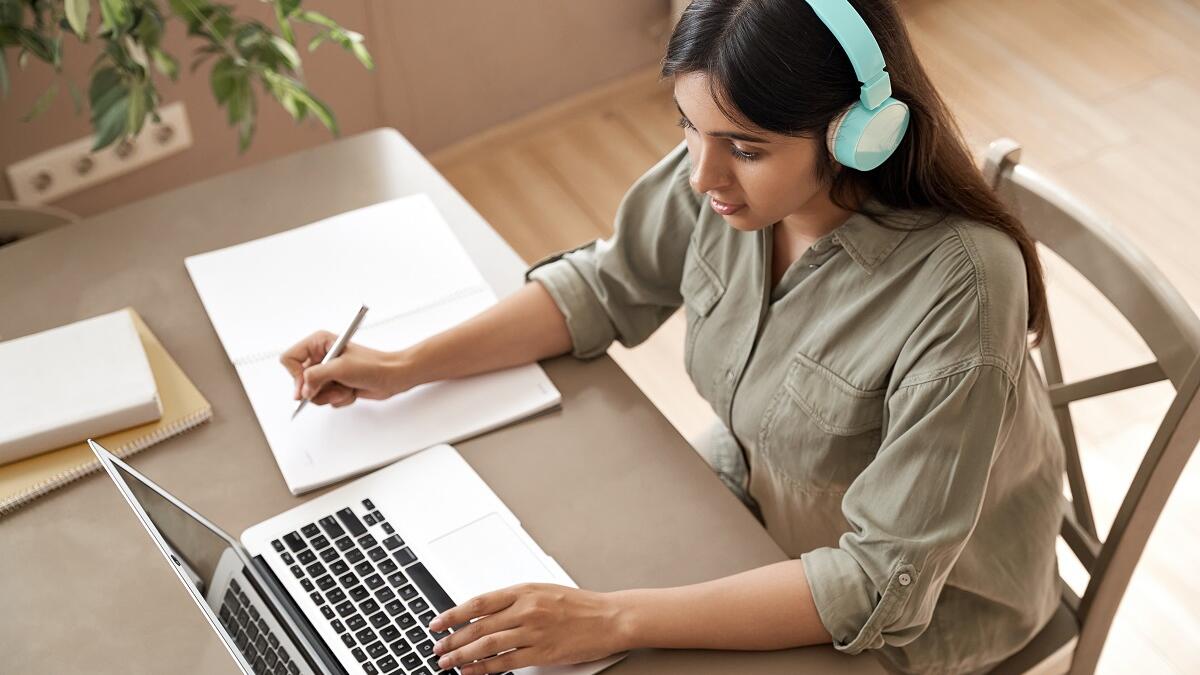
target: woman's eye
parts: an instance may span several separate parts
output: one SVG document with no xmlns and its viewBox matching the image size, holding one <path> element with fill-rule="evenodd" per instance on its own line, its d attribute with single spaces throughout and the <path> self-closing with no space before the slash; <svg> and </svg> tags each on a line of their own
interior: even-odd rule
<svg viewBox="0 0 1200 675">
<path fill-rule="evenodd" d="M 680 117 L 677 122 L 677 126 L 686 129 L 691 127 L 690 121 L 684 117 Z"/>
<path fill-rule="evenodd" d="M 748 153 L 740 150 L 735 146 L 731 144 L 730 147 L 730 153 L 737 159 L 748 162 L 757 159 L 758 155 L 757 153 Z M 689 121 L 684 117 L 680 117 L 677 122 L 677 126 L 685 129 L 693 128 Z"/>
</svg>

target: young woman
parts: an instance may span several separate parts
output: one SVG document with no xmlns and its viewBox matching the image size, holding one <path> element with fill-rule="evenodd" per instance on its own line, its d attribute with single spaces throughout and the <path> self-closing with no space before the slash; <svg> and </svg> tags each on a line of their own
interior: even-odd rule
<svg viewBox="0 0 1200 675">
<path fill-rule="evenodd" d="M 540 262 L 527 272 L 529 284 L 485 313 L 409 349 L 388 354 L 353 345 L 329 365 L 316 365 L 333 342 L 330 333 L 312 335 L 284 355 L 300 396 L 323 387 L 313 402 L 344 407 L 359 397 L 385 398 L 422 383 L 512 366 L 571 352 L 580 359 L 602 354 L 615 338 L 629 347 L 642 342 L 682 304 L 687 314 L 685 357 L 688 374 L 721 419 L 699 449 L 793 560 L 692 586 L 607 593 L 529 584 L 485 594 L 443 614 L 433 628 L 477 621 L 437 644 L 445 667 L 458 666 L 464 675 L 589 660 L 630 648 L 770 649 L 825 643 L 851 655 L 870 649 L 895 672 L 982 673 L 1028 643 L 1054 612 L 1059 597 L 1055 542 L 1060 523 L 1062 455 L 1049 402 L 1027 348 L 1046 323 L 1046 297 L 1034 243 L 983 182 L 948 112 L 920 65 L 891 0 L 697 0 L 687 8 L 671 39 L 661 73 L 672 80 L 685 140 L 635 182 L 619 207 L 614 236 Z"/>
</svg>

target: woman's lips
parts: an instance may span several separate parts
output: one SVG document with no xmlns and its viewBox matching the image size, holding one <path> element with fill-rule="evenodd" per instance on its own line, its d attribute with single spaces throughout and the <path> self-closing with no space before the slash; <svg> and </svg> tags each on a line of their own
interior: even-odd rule
<svg viewBox="0 0 1200 675">
<path fill-rule="evenodd" d="M 722 215 L 730 215 L 737 212 L 745 206 L 744 204 L 729 204 L 718 200 L 710 196 L 712 209 Z"/>
</svg>

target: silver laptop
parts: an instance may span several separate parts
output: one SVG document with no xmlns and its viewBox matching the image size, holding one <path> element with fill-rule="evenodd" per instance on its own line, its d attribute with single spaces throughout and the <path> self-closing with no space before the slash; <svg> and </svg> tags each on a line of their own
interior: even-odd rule
<svg viewBox="0 0 1200 675">
<path fill-rule="evenodd" d="M 517 583 L 540 582 L 576 586 L 563 569 L 530 538 L 514 515 L 450 445 L 439 445 L 417 453 L 246 529 L 238 541 L 90 439 L 90 446 L 244 673 L 298 674 L 325 673 L 432 675 L 458 671 L 438 669 L 432 643 L 446 635 L 427 629 L 434 616 L 475 595 Z M 620 655 L 585 664 L 521 669 L 519 675 L 584 675 L 599 672 L 624 656 Z"/>
</svg>

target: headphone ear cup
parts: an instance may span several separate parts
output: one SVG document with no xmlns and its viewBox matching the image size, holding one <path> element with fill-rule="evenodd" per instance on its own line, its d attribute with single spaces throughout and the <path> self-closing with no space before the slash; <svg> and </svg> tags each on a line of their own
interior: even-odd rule
<svg viewBox="0 0 1200 675">
<path fill-rule="evenodd" d="M 855 103 L 836 115 L 831 121 L 827 127 L 826 140 L 826 144 L 829 155 L 838 163 L 842 163 L 837 154 L 837 139 L 844 121 L 852 109 L 859 104 Z"/>
<path fill-rule="evenodd" d="M 868 171 L 877 167 L 893 154 L 903 138 L 909 122 L 909 110 L 907 105 L 893 98 L 889 98 L 872 110 L 866 108 L 859 103 L 852 105 L 836 119 L 836 124 L 830 124 L 831 143 L 835 159 L 842 164 L 861 171 Z"/>
</svg>

